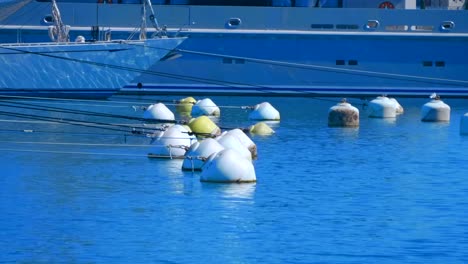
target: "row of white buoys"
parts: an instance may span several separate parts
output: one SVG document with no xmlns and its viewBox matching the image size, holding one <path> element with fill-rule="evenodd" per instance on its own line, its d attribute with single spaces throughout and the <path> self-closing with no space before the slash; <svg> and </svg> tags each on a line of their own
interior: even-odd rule
<svg viewBox="0 0 468 264">
<path fill-rule="evenodd" d="M 220 109 L 211 99 L 207 98 L 200 100 L 196 100 L 192 97 L 187 97 L 178 101 L 176 105 L 176 110 L 180 113 L 186 115 L 190 114 L 192 117 L 207 116 L 220 116 Z M 249 115 L 249 120 L 270 121 L 280 121 L 280 114 L 278 110 L 273 107 L 270 103 L 266 102 L 262 102 L 251 107 L 241 107 L 244 108 L 252 109 Z"/>
<path fill-rule="evenodd" d="M 446 122 L 450 121 L 450 111 L 451 111 L 450 107 L 441 100 L 440 97 L 435 94 L 431 96 L 432 100 L 428 103 L 424 104 L 421 110 L 421 120 L 427 122 Z"/>
<path fill-rule="evenodd" d="M 394 118 L 399 114 L 403 113 L 403 107 L 399 104 L 397 100 L 393 98 L 389 98 L 385 96 L 380 96 L 370 101 L 369 106 L 369 117 L 384 118 Z"/>
<path fill-rule="evenodd" d="M 244 132 L 239 129 L 232 129 L 234 130 L 226 131 L 214 139 L 209 137 L 199 142 L 195 142 L 186 152 L 184 161 L 182 165 L 182 170 L 202 170 L 200 181 L 213 182 L 230 182 L 234 183 L 245 182 L 252 182 L 256 181 L 255 171 L 252 162 L 252 158 L 257 155 L 257 150 L 256 146 L 253 142 Z"/>
<path fill-rule="evenodd" d="M 328 124 L 331 127 L 355 127 L 359 126 L 359 110 L 347 102 L 345 98 L 341 102 L 329 109 Z M 399 104 L 397 100 L 393 98 L 389 98 L 385 96 L 380 96 L 369 102 L 369 117 L 384 118 L 395 118 L 398 114 L 402 114 L 404 111 L 403 107 Z M 450 119 L 450 107 L 441 100 L 439 96 L 433 94 L 431 97 L 431 101 L 423 105 L 421 112 L 421 120 L 427 122 L 448 122 Z"/>
<path fill-rule="evenodd" d="M 359 127 L 359 110 L 346 101 L 344 98 L 340 103 L 330 108 L 328 114 L 328 126 L 333 127 Z"/>
<path fill-rule="evenodd" d="M 211 99 L 207 98 L 197 101 L 192 97 L 187 97 L 177 102 L 176 109 L 180 114 L 194 117 L 189 121 L 187 126 L 175 125 L 169 127 L 163 126 L 166 130 L 161 132 L 156 132 L 153 136 L 153 146 L 148 157 L 184 158 L 182 165 L 182 170 L 201 170 L 200 180 L 208 182 L 256 182 L 255 170 L 252 162 L 257 156 L 257 146 L 246 133 L 258 135 L 270 135 L 275 132 L 265 122 L 261 122 L 244 129 L 234 129 L 221 133 L 221 130 L 210 117 L 220 115 L 220 109 Z M 249 115 L 249 120 L 270 121 L 280 121 L 280 113 L 269 102 L 264 102 L 251 107 L 241 107 L 245 109 L 253 109 Z M 147 108 L 144 114 L 144 118 L 158 120 L 174 120 L 174 115 L 163 103 L 158 103 Z"/>
</svg>

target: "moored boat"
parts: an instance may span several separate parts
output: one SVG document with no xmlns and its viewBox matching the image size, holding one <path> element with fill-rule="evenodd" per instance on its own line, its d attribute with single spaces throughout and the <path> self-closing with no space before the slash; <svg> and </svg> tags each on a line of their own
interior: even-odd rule
<svg viewBox="0 0 468 264">
<path fill-rule="evenodd" d="M 86 41 L 84 37 L 78 37 L 75 42 L 69 42 L 68 29 L 61 21 L 59 12 L 54 0 L 51 6 L 57 22 L 50 30 L 55 42 L 32 43 L 0 44 L 0 94 L 7 95 L 25 95 L 89 97 L 107 97 L 117 91 L 134 78 L 139 75 L 183 42 L 185 38 L 174 38 L 162 37 L 134 40 L 124 40 Z"/>
<path fill-rule="evenodd" d="M 418 1 L 414 0 L 374 1 L 295 1 L 213 1 L 167 1 L 156 1 L 158 18 L 165 22 L 165 34 L 171 36 L 189 36 L 188 40 L 178 47 L 178 54 L 184 55 L 176 60 L 167 60 L 152 66 L 149 71 L 128 83 L 121 91 L 128 93 L 235 94 L 292 95 L 306 96 L 323 95 L 353 96 L 386 94 L 394 96 L 423 96 L 435 92 L 445 97 L 456 96 L 468 96 L 468 78 L 465 73 L 467 67 L 468 55 L 464 50 L 468 43 L 468 14 L 465 1 Z M 134 22 L 139 13 L 140 7 L 127 1 L 115 1 L 111 4 L 83 0 L 63 1 L 67 17 L 71 18 L 71 34 L 79 34 L 91 38 L 97 38 L 109 29 L 114 37 L 130 32 L 137 26 Z M 41 9 L 44 3 L 32 1 L 17 10 L 4 19 L 0 27 L 1 37 L 13 41 L 26 41 L 48 37 L 45 29 L 49 19 L 46 12 L 38 12 L 29 20 L 29 27 L 14 27 L 20 22 L 28 22 L 18 15 Z"/>
</svg>

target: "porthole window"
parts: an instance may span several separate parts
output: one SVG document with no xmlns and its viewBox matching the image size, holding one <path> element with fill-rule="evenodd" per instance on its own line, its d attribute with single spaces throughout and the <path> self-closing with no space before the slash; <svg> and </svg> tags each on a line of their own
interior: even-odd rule
<svg viewBox="0 0 468 264">
<path fill-rule="evenodd" d="M 426 67 L 432 67 L 433 66 L 433 62 L 431 61 L 423 61 L 423 66 Z"/>
<path fill-rule="evenodd" d="M 376 20 L 369 20 L 366 25 L 366 29 L 375 29 L 379 27 L 379 22 Z"/>
<path fill-rule="evenodd" d="M 51 16 L 53 15 L 47 15 L 43 18 L 43 22 L 47 24 L 53 23 L 54 21 L 53 17 Z"/>
<path fill-rule="evenodd" d="M 452 30 L 455 26 L 454 22 L 450 21 L 445 21 L 441 23 L 441 30 L 446 31 Z"/>
<path fill-rule="evenodd" d="M 233 59 L 231 58 L 223 58 L 223 63 L 226 64 L 232 64 L 233 63 Z"/>
<path fill-rule="evenodd" d="M 336 65 L 345 65 L 345 60 L 336 60 Z"/>
<path fill-rule="evenodd" d="M 230 18 L 227 23 L 227 26 L 230 28 L 235 28 L 241 25 L 242 22 L 240 18 Z"/>
</svg>

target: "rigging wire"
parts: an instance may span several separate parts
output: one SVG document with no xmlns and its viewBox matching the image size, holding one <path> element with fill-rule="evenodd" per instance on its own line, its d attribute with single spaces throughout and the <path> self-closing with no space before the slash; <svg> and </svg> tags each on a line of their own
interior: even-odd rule
<svg viewBox="0 0 468 264">
<path fill-rule="evenodd" d="M 100 133 L 83 132 L 61 131 L 51 131 L 47 130 L 25 129 L 0 129 L 0 133 L 25 133 L 27 134 L 32 133 L 37 134 L 35 133 L 44 134 L 59 134 L 89 136 L 113 136 L 111 137 L 119 136 L 123 136 L 125 142 L 127 137 L 138 137 L 145 138 L 149 137 L 147 135 L 137 134 L 122 134 Z"/>
<path fill-rule="evenodd" d="M 123 119 L 138 121 L 149 123 L 185 123 L 184 121 L 180 121 L 161 119 L 151 119 L 136 117 L 121 115 L 101 113 L 97 112 L 80 110 L 56 107 L 35 105 L 36 104 L 26 104 L 29 106 L 23 106 L 27 103 L 7 102 L 7 104 L 0 103 L 0 106 L 13 107 L 21 109 L 36 110 L 46 111 L 58 113 L 81 114 L 81 115 L 97 117 L 103 117 Z M 8 105 L 8 103 L 14 105 Z"/>
<path fill-rule="evenodd" d="M 101 129 L 114 131 L 132 133 L 136 134 L 153 133 L 157 131 L 161 131 L 162 129 L 155 128 L 141 127 L 130 125 L 118 124 L 114 124 L 99 122 L 92 122 L 79 120 L 75 119 L 65 118 L 57 118 L 44 116 L 40 115 L 26 114 L 17 113 L 5 111 L 0 111 L 0 115 L 36 120 L 45 121 L 53 121 L 53 122 L 84 127 Z"/>
<path fill-rule="evenodd" d="M 116 156 L 137 157 L 143 157 L 147 158 L 148 156 L 149 155 L 144 155 L 121 153 L 115 153 L 97 152 L 93 152 L 73 151 L 53 151 L 49 150 L 29 149 L 20 149 L 4 148 L 0 148 L 0 151 L 19 152 L 27 152 L 42 153 L 63 154 L 73 154 L 94 155 L 99 155 Z"/>
<path fill-rule="evenodd" d="M 350 69 L 345 69 L 341 68 L 317 65 L 309 64 L 295 63 L 272 60 L 244 57 L 233 56 L 214 53 L 195 51 L 180 49 L 176 49 L 174 50 L 179 52 L 204 56 L 237 59 L 258 63 L 272 65 L 294 68 L 307 69 L 323 71 L 331 71 L 339 73 L 343 73 L 359 75 L 371 76 L 378 75 L 383 78 L 397 79 L 413 78 L 417 80 L 406 80 L 410 81 L 414 81 L 435 83 L 439 82 L 444 83 L 460 83 L 457 85 L 462 85 L 464 86 L 468 84 L 468 81 L 462 80 L 458 80 L 439 78 L 427 77 L 414 75 L 398 74 L 389 73 L 373 71 Z"/>
</svg>

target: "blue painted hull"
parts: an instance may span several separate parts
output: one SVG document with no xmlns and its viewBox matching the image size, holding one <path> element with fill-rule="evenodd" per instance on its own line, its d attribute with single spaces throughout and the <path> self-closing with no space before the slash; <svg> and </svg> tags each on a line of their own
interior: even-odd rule
<svg viewBox="0 0 468 264">
<path fill-rule="evenodd" d="M 147 71 L 124 86 L 121 92 L 130 93 L 252 94 L 275 95 L 370 95 L 383 94 L 414 96 L 425 96 L 435 92 L 445 96 L 468 96 L 468 53 L 464 51 L 468 45 L 468 12 L 463 10 L 388 10 L 364 8 L 335 8 L 241 7 L 181 6 L 155 6 L 160 23 L 167 25 L 169 35 L 189 36 L 188 40 L 179 46 L 182 57 L 155 64 Z M 107 5 L 63 3 L 61 7 L 65 23 L 70 24 L 75 35 L 83 35 L 87 38 L 92 38 L 91 25 L 112 26 L 112 36 L 122 37 L 132 30 L 130 21 L 138 21 L 139 5 Z M 47 37 L 44 27 L 38 22 L 38 28 L 2 29 L 1 39 L 28 41 Z M 20 18 L 10 17 L 6 24 L 19 23 Z M 35 3 L 36 10 L 41 5 Z"/>
</svg>

